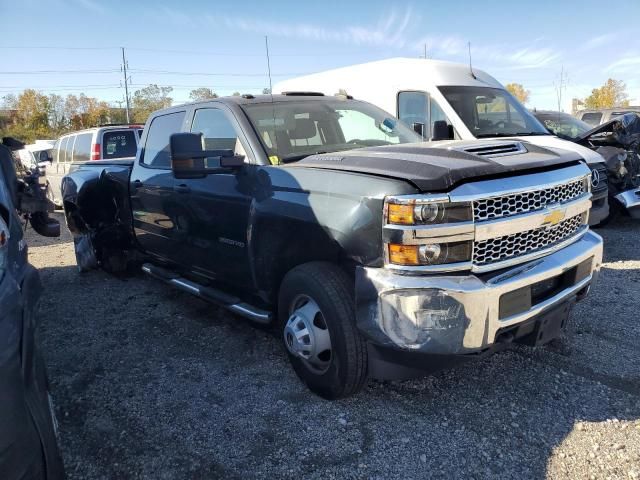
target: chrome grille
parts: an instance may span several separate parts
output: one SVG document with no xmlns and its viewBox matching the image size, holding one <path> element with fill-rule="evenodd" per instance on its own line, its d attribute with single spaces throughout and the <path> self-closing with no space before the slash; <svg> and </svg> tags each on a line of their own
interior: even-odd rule
<svg viewBox="0 0 640 480">
<path fill-rule="evenodd" d="M 517 257 L 538 251 L 552 246 L 575 235 L 584 225 L 584 216 L 581 214 L 565 220 L 552 227 L 544 227 L 515 234 L 474 243 L 473 260 L 474 265 L 484 265 Z"/>
<path fill-rule="evenodd" d="M 573 200 L 586 192 L 585 182 L 581 179 L 542 190 L 514 194 L 477 200 L 473 203 L 474 217 L 474 221 L 481 221 L 495 219 L 534 211 L 542 209 L 551 204 Z"/>
</svg>

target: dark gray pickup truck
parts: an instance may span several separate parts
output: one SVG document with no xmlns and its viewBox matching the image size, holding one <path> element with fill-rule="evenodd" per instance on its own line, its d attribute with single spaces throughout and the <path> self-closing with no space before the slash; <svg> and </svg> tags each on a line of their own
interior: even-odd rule
<svg viewBox="0 0 640 480">
<path fill-rule="evenodd" d="M 234 97 L 180 106 L 153 113 L 146 123 L 136 160 L 74 164 L 61 184 L 68 227 L 74 235 L 79 268 L 99 266 L 116 271 L 138 265 L 146 273 L 257 322 L 275 324 L 298 376 L 315 392 L 326 398 L 340 398 L 357 392 L 369 377 L 388 379 L 411 376 L 494 352 L 514 341 L 542 345 L 561 334 L 573 303 L 588 292 L 602 261 L 602 239 L 587 228 L 591 202 L 590 171 L 575 153 L 548 150 L 520 141 L 456 142 L 444 148 L 432 148 L 390 115 L 369 104 L 346 98 L 294 93 L 283 95 Z"/>
</svg>

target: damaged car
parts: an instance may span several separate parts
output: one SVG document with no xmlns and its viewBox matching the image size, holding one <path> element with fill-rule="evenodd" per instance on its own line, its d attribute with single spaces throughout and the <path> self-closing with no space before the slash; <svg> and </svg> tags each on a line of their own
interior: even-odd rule
<svg viewBox="0 0 640 480">
<path fill-rule="evenodd" d="M 46 199 L 46 193 L 38 169 L 26 170 L 14 153 L 24 147 L 21 143 L 6 137 L 0 145 L 0 431 L 0 478 L 4 480 L 23 479 L 39 479 L 56 480 L 64 477 L 63 467 L 57 443 L 57 428 L 50 395 L 45 365 L 37 341 L 38 321 L 36 311 L 42 288 L 38 272 L 28 261 L 28 250 L 23 235 L 23 221 L 27 222 L 39 233 L 46 236 L 59 236 L 60 224 L 47 216 L 53 205 Z"/>
<path fill-rule="evenodd" d="M 567 114 L 559 112 L 547 112 L 539 111 L 533 113 L 546 127 L 550 131 L 559 137 L 590 148 L 602 156 L 605 160 L 607 169 L 606 173 L 609 191 L 610 214 L 609 221 L 624 210 L 634 218 L 640 218 L 640 113 L 626 113 L 594 128 L 587 124 Z M 592 182 L 604 180 L 593 175 Z"/>
</svg>

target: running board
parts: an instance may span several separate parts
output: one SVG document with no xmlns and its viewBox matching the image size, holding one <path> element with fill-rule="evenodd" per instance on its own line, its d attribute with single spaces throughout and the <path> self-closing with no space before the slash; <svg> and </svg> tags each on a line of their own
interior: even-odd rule
<svg viewBox="0 0 640 480">
<path fill-rule="evenodd" d="M 263 310 L 243 302 L 238 298 L 213 288 L 204 286 L 181 277 L 173 272 L 157 266 L 146 263 L 142 267 L 142 271 L 153 277 L 178 288 L 186 292 L 217 304 L 236 314 L 255 322 L 263 324 L 269 324 L 273 317 L 269 311 Z"/>
</svg>

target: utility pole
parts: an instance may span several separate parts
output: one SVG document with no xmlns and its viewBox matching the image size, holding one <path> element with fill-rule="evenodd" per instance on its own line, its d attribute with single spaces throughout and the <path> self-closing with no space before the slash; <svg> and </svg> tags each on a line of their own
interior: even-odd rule
<svg viewBox="0 0 640 480">
<path fill-rule="evenodd" d="M 268 72 L 269 82 L 269 91 L 272 96 L 273 96 L 272 85 L 272 81 L 270 65 L 269 47 L 268 42 L 268 38 L 269 37 L 265 36 L 265 43 L 266 55 Z"/>
<path fill-rule="evenodd" d="M 425 59 L 429 58 L 427 56 L 427 45 L 425 42 L 424 47 L 424 59 Z"/>
<path fill-rule="evenodd" d="M 125 56 L 125 51 L 124 47 L 121 47 L 122 55 L 122 68 L 124 76 L 125 97 L 126 105 L 126 119 L 127 123 L 130 123 L 130 105 L 128 89 L 128 84 L 129 80 L 127 76 L 127 64 Z"/>
<path fill-rule="evenodd" d="M 558 109 L 558 111 L 562 112 L 562 98 L 563 90 L 566 89 L 567 78 L 564 72 L 564 68 L 562 65 L 559 79 L 558 83 L 554 82 L 554 86 L 556 90 Z"/>
</svg>

